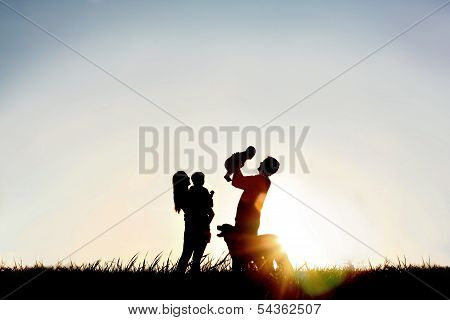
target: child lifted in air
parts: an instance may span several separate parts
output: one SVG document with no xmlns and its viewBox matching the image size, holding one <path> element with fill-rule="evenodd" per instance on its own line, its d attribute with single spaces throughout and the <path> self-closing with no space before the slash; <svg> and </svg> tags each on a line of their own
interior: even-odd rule
<svg viewBox="0 0 450 320">
<path fill-rule="evenodd" d="M 256 152 L 256 150 L 253 146 L 249 146 L 245 151 L 241 152 L 236 152 L 225 161 L 224 165 L 227 172 L 224 177 L 228 182 L 232 181 L 231 176 L 236 170 L 241 168 L 243 167 L 245 162 L 248 160 L 253 158 Z"/>
</svg>

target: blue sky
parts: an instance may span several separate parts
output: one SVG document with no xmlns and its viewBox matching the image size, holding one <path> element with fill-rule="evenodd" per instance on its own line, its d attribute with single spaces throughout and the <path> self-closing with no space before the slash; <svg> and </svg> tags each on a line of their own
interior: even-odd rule
<svg viewBox="0 0 450 320">
<path fill-rule="evenodd" d="M 440 5 L 443 1 L 234 1 L 98 1 L 9 1 L 12 6 L 193 127 L 232 125 L 245 126 L 262 124 Z M 9 263 L 15 258 L 32 264 L 35 259 L 51 263 L 65 256 L 170 185 L 170 174 L 138 175 L 138 126 L 177 126 L 176 121 L 158 110 L 2 5 L 0 9 L 0 192 L 0 256 Z M 436 263 L 450 263 L 450 241 L 446 232 L 449 224 L 450 138 L 449 82 L 450 78 L 450 11 L 447 7 L 272 124 L 282 126 L 312 127 L 303 148 L 311 174 L 281 172 L 273 180 L 387 256 L 395 259 L 398 254 L 416 262 L 428 256 Z M 362 263 L 380 258 L 273 187 L 263 210 L 261 231 L 282 234 L 289 254 L 299 263 L 305 260 L 318 264 Z M 89 261 L 99 258 L 130 257 L 137 252 L 153 254 L 163 251 L 177 256 L 181 248 L 183 219 L 172 212 L 171 196 L 169 192 L 133 217 L 75 255 L 75 261 Z M 221 170 L 207 177 L 207 187 L 216 190 L 216 219 L 213 225 L 232 221 L 239 192 L 226 185 Z M 217 256 L 225 249 L 221 239 L 214 238 L 208 250 Z M 275 156 L 288 153 L 286 146 L 279 145 L 275 150 Z M 228 156 L 218 146 L 219 163 Z"/>
</svg>

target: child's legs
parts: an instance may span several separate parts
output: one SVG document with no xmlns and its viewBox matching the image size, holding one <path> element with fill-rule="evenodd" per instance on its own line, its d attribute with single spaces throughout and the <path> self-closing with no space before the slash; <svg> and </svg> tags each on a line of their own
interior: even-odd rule
<svg viewBox="0 0 450 320">
<path fill-rule="evenodd" d="M 233 181 L 232 180 L 231 175 L 234 173 L 232 172 L 227 172 L 224 176 L 225 179 L 229 182 Z"/>
</svg>

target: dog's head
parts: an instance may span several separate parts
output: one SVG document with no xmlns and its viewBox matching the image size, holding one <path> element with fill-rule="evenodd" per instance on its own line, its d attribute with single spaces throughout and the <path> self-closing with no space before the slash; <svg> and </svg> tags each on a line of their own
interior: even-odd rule
<svg viewBox="0 0 450 320">
<path fill-rule="evenodd" d="M 229 224 L 225 224 L 217 226 L 217 229 L 221 232 L 216 236 L 226 238 L 229 236 L 233 235 L 235 232 L 235 227 Z"/>
<path fill-rule="evenodd" d="M 231 255 L 234 256 L 239 248 L 239 247 L 243 245 L 242 241 L 241 240 L 242 236 L 237 232 L 235 227 L 229 224 L 225 224 L 217 226 L 217 228 L 220 232 L 217 236 L 223 238 L 227 245 Z"/>
</svg>

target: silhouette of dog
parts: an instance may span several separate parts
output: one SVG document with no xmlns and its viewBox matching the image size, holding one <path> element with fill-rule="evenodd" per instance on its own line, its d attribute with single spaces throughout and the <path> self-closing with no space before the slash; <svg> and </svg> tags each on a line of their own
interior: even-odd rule
<svg viewBox="0 0 450 320">
<path fill-rule="evenodd" d="M 274 262 L 276 263 L 277 269 L 289 275 L 293 273 L 293 268 L 287 256 L 283 251 L 275 235 L 268 234 L 255 236 L 243 234 L 238 232 L 235 227 L 229 224 L 224 224 L 216 227 L 220 232 L 217 237 L 223 237 L 228 247 L 230 255 L 232 259 L 232 267 L 233 271 L 239 271 L 253 269 L 265 272 L 274 272 Z"/>
</svg>

